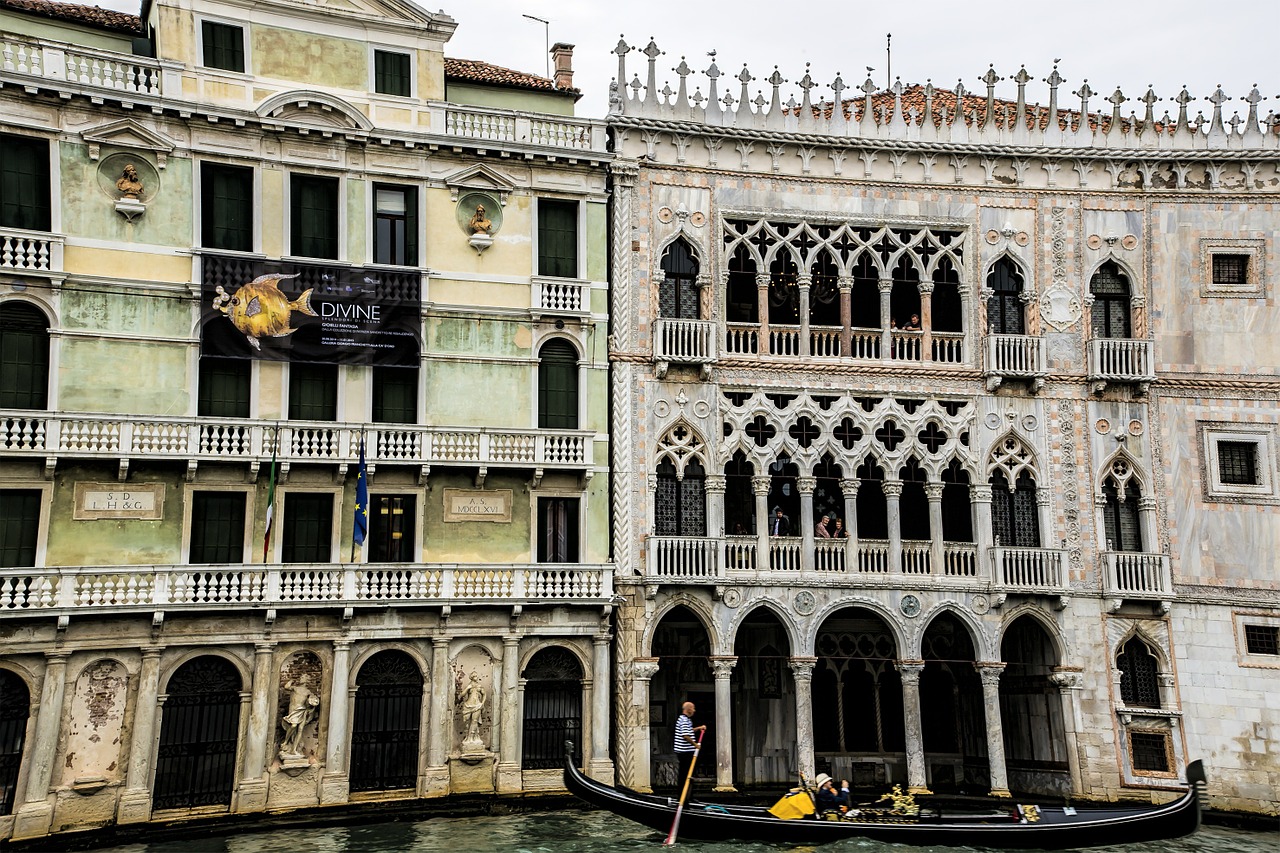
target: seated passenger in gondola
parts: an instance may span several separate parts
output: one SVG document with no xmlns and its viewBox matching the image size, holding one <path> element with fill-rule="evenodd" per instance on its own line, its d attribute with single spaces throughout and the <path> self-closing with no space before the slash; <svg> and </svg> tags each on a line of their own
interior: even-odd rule
<svg viewBox="0 0 1280 853">
<path fill-rule="evenodd" d="M 847 780 L 842 780 L 841 786 L 838 791 L 834 786 L 834 781 L 827 773 L 819 773 L 815 780 L 817 786 L 816 801 L 815 805 L 819 814 L 826 812 L 838 810 L 842 807 L 847 808 L 849 804 L 849 789 Z"/>
</svg>

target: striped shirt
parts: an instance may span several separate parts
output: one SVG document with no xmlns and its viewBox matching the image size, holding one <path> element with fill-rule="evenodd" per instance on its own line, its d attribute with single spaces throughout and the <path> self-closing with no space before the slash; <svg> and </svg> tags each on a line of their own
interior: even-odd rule
<svg viewBox="0 0 1280 853">
<path fill-rule="evenodd" d="M 676 752 L 694 752 L 696 748 L 694 743 L 690 742 L 694 737 L 692 721 L 688 715 L 682 713 L 678 718 L 675 729 L 674 748 Z"/>
</svg>

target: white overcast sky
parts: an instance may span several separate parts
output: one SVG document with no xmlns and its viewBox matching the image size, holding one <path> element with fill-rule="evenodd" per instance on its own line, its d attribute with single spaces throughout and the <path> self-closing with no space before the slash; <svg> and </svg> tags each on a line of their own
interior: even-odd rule
<svg viewBox="0 0 1280 853">
<path fill-rule="evenodd" d="M 1083 78 L 1098 93 L 1090 107 L 1111 109 L 1102 99 L 1119 86 L 1131 100 L 1122 110 L 1142 112 L 1141 97 L 1150 83 L 1161 98 L 1155 114 L 1178 109 L 1172 99 L 1185 83 L 1196 100 L 1189 112 L 1212 110 L 1204 99 L 1220 83 L 1231 100 L 1224 108 L 1227 118 L 1234 109 L 1246 115 L 1247 105 L 1240 100 L 1256 82 L 1266 99 L 1260 106 L 1261 115 L 1280 108 L 1279 0 L 1023 0 L 976 3 L 969 0 L 902 0 L 898 2 L 713 0 L 415 0 L 426 9 L 439 6 L 459 23 L 446 54 L 545 74 L 544 25 L 524 18 L 525 13 L 550 21 L 549 39 L 575 44 L 575 84 L 585 93 L 576 110 L 580 116 L 604 116 L 609 82 L 616 74 L 615 48 L 620 32 L 632 46 L 643 48 L 652 35 L 665 54 L 658 59 L 658 89 L 666 79 L 676 88 L 675 68 L 683 55 L 698 73 L 708 66 L 707 52 L 715 49 L 720 72 L 732 78 L 746 62 L 756 79 L 751 89 L 770 90 L 765 81 L 776 65 L 789 82 L 782 95 L 799 94 L 794 85 L 810 61 L 812 77 L 823 85 L 813 93 L 816 100 L 839 71 L 848 85 L 860 86 L 870 65 L 876 82 L 885 85 L 886 33 L 892 33 L 892 73 L 906 84 L 926 82 L 951 89 L 960 77 L 969 91 L 986 92 L 978 79 L 992 63 L 1000 75 L 1010 79 L 1024 64 L 1035 81 L 1028 86 L 1028 102 L 1047 103 L 1046 78 L 1056 57 L 1064 83 L 1059 104 L 1069 107 Z M 637 52 L 628 56 L 628 75 L 645 76 L 645 57 Z M 138 13 L 137 0 L 98 0 L 103 6 Z M 1017 87 L 1008 79 L 998 85 L 997 96 L 1014 98 Z M 700 73 L 691 76 L 690 93 L 699 85 L 706 94 L 706 78 Z"/>
</svg>

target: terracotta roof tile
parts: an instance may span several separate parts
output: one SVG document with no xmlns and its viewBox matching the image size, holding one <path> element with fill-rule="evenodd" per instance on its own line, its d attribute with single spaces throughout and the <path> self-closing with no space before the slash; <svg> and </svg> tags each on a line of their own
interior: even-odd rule
<svg viewBox="0 0 1280 853">
<path fill-rule="evenodd" d="M 51 0 L 0 0 L 0 8 L 71 22 L 130 35 L 141 35 L 144 30 L 139 16 L 92 6 L 58 2 Z"/>
<path fill-rule="evenodd" d="M 556 90 L 553 81 L 547 78 L 506 68 L 481 61 L 445 57 L 445 73 L 446 81 L 450 79 L 492 85 L 576 95 L 581 93 L 575 88 Z"/>
</svg>

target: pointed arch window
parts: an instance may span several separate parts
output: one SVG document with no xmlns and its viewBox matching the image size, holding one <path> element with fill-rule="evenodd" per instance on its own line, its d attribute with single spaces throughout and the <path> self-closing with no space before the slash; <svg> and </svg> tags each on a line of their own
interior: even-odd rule
<svg viewBox="0 0 1280 853">
<path fill-rule="evenodd" d="M 49 323 L 43 312 L 28 303 L 11 301 L 0 305 L 0 408 L 21 409 L 46 409 L 48 404 L 49 338 Z"/>
<path fill-rule="evenodd" d="M 1158 673 L 1158 661 L 1148 645 L 1140 637 L 1134 636 L 1125 643 L 1116 661 L 1116 667 L 1121 671 L 1121 700 L 1126 707 L 1138 707 L 1157 708 L 1161 707 Z"/>
<path fill-rule="evenodd" d="M 992 292 L 987 303 L 987 318 L 991 334 L 1022 335 L 1026 334 L 1025 316 L 1021 299 L 1023 288 L 1023 276 L 1015 263 L 1008 258 L 1001 258 L 994 263 L 987 279 L 987 286 Z"/>
<path fill-rule="evenodd" d="M 1094 338 L 1131 338 L 1130 298 L 1131 290 L 1129 281 L 1116 263 L 1108 261 L 1097 270 L 1090 283 L 1090 292 L 1093 297 L 1091 312 L 1092 333 Z"/>
<path fill-rule="evenodd" d="M 998 470 L 991 475 L 992 495 L 992 519 L 993 535 L 1001 546 L 1040 548 L 1036 483 L 1027 471 L 1019 473 L 1012 487 L 1004 471 Z"/>
<path fill-rule="evenodd" d="M 576 429 L 578 425 L 578 356 L 572 345 L 561 339 L 553 339 L 542 346 L 539 352 L 538 385 L 538 426 L 542 429 Z"/>
<path fill-rule="evenodd" d="M 699 266 L 689 245 L 682 239 L 677 239 L 664 253 L 661 264 L 664 276 L 659 289 L 659 313 L 662 318 L 700 320 L 700 299 L 697 284 Z"/>
<path fill-rule="evenodd" d="M 663 459 L 656 468 L 657 488 L 655 499 L 655 533 L 659 536 L 701 537 L 706 535 L 705 471 L 699 462 L 691 461 L 685 466 L 682 477 L 670 459 Z"/>
<path fill-rule="evenodd" d="M 1137 480 L 1133 478 L 1128 463 L 1117 459 L 1104 481 L 1102 488 L 1104 499 L 1104 528 L 1108 551 L 1143 551 L 1142 544 L 1139 504 L 1141 496 Z"/>
</svg>

